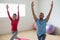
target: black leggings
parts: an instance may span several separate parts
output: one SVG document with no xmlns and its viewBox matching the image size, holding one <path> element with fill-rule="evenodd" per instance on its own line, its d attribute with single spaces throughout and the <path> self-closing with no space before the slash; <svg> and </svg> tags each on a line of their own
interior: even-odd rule
<svg viewBox="0 0 60 40">
<path fill-rule="evenodd" d="M 46 34 L 42 34 L 41 36 L 38 36 L 38 40 L 45 40 L 46 36 Z"/>
</svg>

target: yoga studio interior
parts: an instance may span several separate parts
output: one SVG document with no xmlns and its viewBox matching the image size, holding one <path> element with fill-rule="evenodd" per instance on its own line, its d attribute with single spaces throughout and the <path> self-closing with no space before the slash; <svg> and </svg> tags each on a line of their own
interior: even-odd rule
<svg viewBox="0 0 60 40">
<path fill-rule="evenodd" d="M 45 29 L 46 34 L 45 32 L 46 37 L 45 40 L 60 40 L 60 0 L 0 0 L 0 40 L 17 40 L 21 39 L 22 40 L 39 40 L 38 37 L 38 32 L 37 32 L 39 28 L 39 34 L 40 32 L 42 36 L 43 33 L 43 29 L 45 28 L 46 30 Z M 49 12 L 49 10 L 51 14 L 50 13 L 49 17 L 50 15 L 49 20 L 46 24 L 46 26 L 42 28 L 42 26 L 45 24 L 42 22 L 40 23 L 43 23 L 41 27 L 41 24 L 39 24 L 40 22 L 42 20 L 38 19 L 34 19 L 37 17 L 39 18 L 40 11 L 41 12 L 45 13 L 44 14 L 44 18 L 42 19 L 45 19 Z M 15 39 L 16 36 L 20 37 L 17 39 L 18 38 Z M 34 12 L 35 14 L 36 15 L 33 14 Z M 12 16 L 13 19 L 11 19 Z M 16 19 L 16 20 L 14 19 L 15 17 Z M 17 19 L 17 17 L 18 18 L 18 22 Z M 40 37 L 43 38 L 43 37 L 44 36 Z M 17 14 L 12 14 L 15 13 Z M 34 5 L 34 9 L 33 7 Z M 50 8 L 52 9 L 50 10 L 50 9 Z M 39 22 L 37 22 L 38 20 Z M 43 40 L 42 38 L 41 40 Z M 51 7 L 52 7 L 54 8 L 52 8 Z M 35 18 L 34 17 L 35 15 Z"/>
</svg>

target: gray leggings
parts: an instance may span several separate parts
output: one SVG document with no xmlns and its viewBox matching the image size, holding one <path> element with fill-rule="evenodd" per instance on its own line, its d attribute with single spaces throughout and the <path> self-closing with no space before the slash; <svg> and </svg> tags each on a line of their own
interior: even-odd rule
<svg viewBox="0 0 60 40">
<path fill-rule="evenodd" d="M 14 38 L 17 39 L 18 37 L 17 38 L 18 31 L 14 31 L 16 32 L 12 32 L 13 35 L 10 40 L 14 40 Z"/>
</svg>

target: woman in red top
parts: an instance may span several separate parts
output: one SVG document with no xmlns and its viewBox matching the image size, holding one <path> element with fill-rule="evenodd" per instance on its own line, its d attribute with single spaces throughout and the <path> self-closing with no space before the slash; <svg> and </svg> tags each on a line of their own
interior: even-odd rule
<svg viewBox="0 0 60 40">
<path fill-rule="evenodd" d="M 17 39 L 21 40 L 17 37 L 18 32 L 18 28 L 17 30 L 19 20 L 20 16 L 19 18 L 19 5 L 18 8 L 18 16 L 14 13 L 12 18 L 11 18 L 8 8 L 9 8 L 7 4 L 7 10 L 8 16 L 11 22 L 11 27 L 12 25 L 11 30 L 13 35 L 10 40 L 14 40 L 14 38 Z"/>
</svg>

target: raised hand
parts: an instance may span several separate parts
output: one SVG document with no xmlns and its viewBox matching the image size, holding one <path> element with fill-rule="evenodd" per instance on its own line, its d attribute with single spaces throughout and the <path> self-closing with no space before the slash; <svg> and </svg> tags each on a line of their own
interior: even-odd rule
<svg viewBox="0 0 60 40">
<path fill-rule="evenodd" d="M 9 7 L 7 4 L 6 8 L 8 9 Z"/>
<path fill-rule="evenodd" d="M 31 6 L 34 6 L 34 2 L 33 3 L 32 1 Z"/>
<path fill-rule="evenodd" d="M 18 22 L 20 18 L 19 12 L 19 3 L 17 9 L 18 7 Z"/>
<path fill-rule="evenodd" d="M 53 1 L 52 1 L 50 10 L 46 18 L 47 21 L 47 23 L 49 19 L 53 8 Z"/>
<path fill-rule="evenodd" d="M 34 2 L 32 2 L 31 5 L 32 10 L 32 14 L 34 18 L 35 21 L 37 17 L 36 16 L 34 10 Z"/>
<path fill-rule="evenodd" d="M 18 4 L 18 8 L 19 10 L 19 6 Z"/>
<path fill-rule="evenodd" d="M 52 9 L 53 7 L 53 2 L 52 0 L 51 7 Z"/>
</svg>

